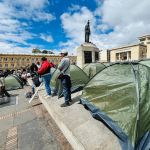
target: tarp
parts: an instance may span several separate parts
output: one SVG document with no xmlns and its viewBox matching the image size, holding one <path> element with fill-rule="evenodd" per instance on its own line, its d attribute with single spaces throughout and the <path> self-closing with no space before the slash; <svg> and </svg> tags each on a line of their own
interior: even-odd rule
<svg viewBox="0 0 150 150">
<path fill-rule="evenodd" d="M 150 109 L 150 89 L 149 85 L 150 77 L 150 71 L 149 67 L 141 64 L 134 63 L 130 63 L 126 63 L 116 64 L 112 65 L 101 71 L 92 78 L 85 86 L 82 95 L 81 99 L 81 103 L 90 111 L 93 117 L 105 123 L 109 129 L 115 133 L 118 138 L 123 150 L 149 150 L 150 146 L 150 114 L 149 107 Z"/>
<path fill-rule="evenodd" d="M 91 78 L 101 70 L 105 68 L 106 67 L 103 63 L 97 62 L 93 62 L 89 64 L 83 68 L 83 70 L 87 75 L 90 79 Z"/>
<path fill-rule="evenodd" d="M 12 76 L 7 76 L 5 79 L 6 89 L 7 91 L 12 90 L 20 89 L 24 87 L 23 86 L 22 82 L 19 77 L 15 75 L 10 75 Z"/>
<path fill-rule="evenodd" d="M 89 79 L 82 69 L 81 69 L 75 65 L 71 65 L 70 70 L 71 83 L 72 85 L 71 91 L 72 93 L 82 90 L 84 86 L 89 80 Z M 53 93 L 57 94 L 59 98 L 63 96 L 61 82 L 59 79 L 57 82 L 55 80 L 56 76 L 59 71 L 58 68 L 53 74 L 51 79 L 50 86 Z"/>
</svg>

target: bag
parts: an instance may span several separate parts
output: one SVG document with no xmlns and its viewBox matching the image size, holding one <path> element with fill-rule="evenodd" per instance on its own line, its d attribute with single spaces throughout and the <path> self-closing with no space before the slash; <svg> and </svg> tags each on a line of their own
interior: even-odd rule
<svg viewBox="0 0 150 150">
<path fill-rule="evenodd" d="M 63 77 L 63 72 L 62 71 L 60 72 L 56 75 L 55 81 L 59 80 L 57 79 L 62 79 Z M 68 67 L 64 70 L 64 74 L 69 67 L 70 65 L 70 61 L 69 59 L 69 63 Z"/>
<path fill-rule="evenodd" d="M 31 98 L 32 97 L 32 93 L 27 91 L 25 93 L 25 97 L 27 98 Z"/>
</svg>

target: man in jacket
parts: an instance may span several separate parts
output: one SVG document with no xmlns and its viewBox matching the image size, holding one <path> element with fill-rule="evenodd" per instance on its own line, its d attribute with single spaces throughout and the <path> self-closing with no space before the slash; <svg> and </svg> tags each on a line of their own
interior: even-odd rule
<svg viewBox="0 0 150 150">
<path fill-rule="evenodd" d="M 34 88 L 35 90 L 35 88 L 40 86 L 41 82 L 39 81 L 38 77 L 33 74 L 31 74 L 31 76 L 33 83 L 31 86 L 32 93 L 34 94 L 35 92 Z"/>
<path fill-rule="evenodd" d="M 48 98 L 51 97 L 50 81 L 52 76 L 50 73 L 51 67 L 52 69 L 52 64 L 47 61 L 47 58 L 43 57 L 42 60 L 42 64 L 41 69 L 40 69 L 36 72 L 42 75 L 41 76 L 44 82 L 47 94 L 43 96 L 47 96 L 44 98 Z"/>
<path fill-rule="evenodd" d="M 32 62 L 32 65 L 30 67 L 31 74 L 33 74 L 34 73 L 35 75 L 38 70 L 38 68 L 35 64 L 35 62 Z"/>
<path fill-rule="evenodd" d="M 68 56 L 67 57 L 68 53 L 66 50 L 63 50 L 61 53 L 62 57 L 63 57 L 59 66 L 58 67 L 59 70 L 63 72 L 63 78 L 61 79 L 62 89 L 63 87 L 63 92 L 65 99 L 65 103 L 61 104 L 61 107 L 65 107 L 69 106 L 69 102 L 73 101 L 71 99 L 71 87 L 70 72 L 70 60 Z"/>
</svg>

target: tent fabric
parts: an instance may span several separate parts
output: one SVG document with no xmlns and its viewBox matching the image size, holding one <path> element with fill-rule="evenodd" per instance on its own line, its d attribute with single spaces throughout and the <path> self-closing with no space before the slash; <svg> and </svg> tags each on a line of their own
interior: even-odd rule
<svg viewBox="0 0 150 150">
<path fill-rule="evenodd" d="M 143 60 L 138 63 L 140 63 L 145 65 L 149 67 L 150 67 L 150 59 L 146 60 Z"/>
<path fill-rule="evenodd" d="M 81 70 L 78 66 L 74 65 L 71 65 L 70 70 L 71 83 L 72 85 L 71 91 L 72 93 L 83 90 L 84 85 L 89 81 L 89 79 L 82 69 Z M 56 82 L 55 80 L 56 76 L 59 71 L 58 69 L 53 73 L 50 84 L 51 90 L 54 94 L 57 94 L 59 98 L 63 96 L 63 91 L 62 93 L 63 89 L 62 91 L 61 81 L 59 80 Z"/>
<path fill-rule="evenodd" d="M 22 80 L 19 76 L 15 74 L 16 75 L 12 75 L 23 87 L 23 81 Z"/>
<path fill-rule="evenodd" d="M 112 62 L 107 62 L 103 63 L 106 67 L 107 67 L 113 64 Z"/>
<path fill-rule="evenodd" d="M 7 91 L 19 89 L 22 89 L 23 87 L 22 81 L 19 79 L 20 78 L 15 75 L 10 75 L 12 76 L 7 76 L 5 79 L 6 89 Z"/>
<path fill-rule="evenodd" d="M 91 78 L 101 70 L 105 68 L 106 67 L 103 63 L 97 62 L 99 63 L 95 62 L 93 62 L 89 64 L 83 68 L 83 70 L 87 75 L 87 76 Z"/>
<path fill-rule="evenodd" d="M 150 148 L 150 141 L 146 140 L 150 138 L 150 133 L 149 135 L 150 127 L 150 110 L 149 112 L 150 104 L 150 89 L 149 85 L 150 75 L 150 71 L 149 67 L 141 64 L 135 63 L 130 63 L 120 63 L 114 64 L 101 71 L 94 76 L 84 87 L 81 99 L 81 103 L 90 111 L 94 118 L 104 122 L 116 135 L 118 138 L 123 150 L 140 150 L 139 147 L 142 145 L 144 145 L 141 150 L 146 150 L 144 147 Z"/>
</svg>

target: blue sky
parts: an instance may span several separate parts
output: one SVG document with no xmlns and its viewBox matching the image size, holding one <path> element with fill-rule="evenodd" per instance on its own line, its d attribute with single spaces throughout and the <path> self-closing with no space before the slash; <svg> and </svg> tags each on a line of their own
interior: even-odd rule
<svg viewBox="0 0 150 150">
<path fill-rule="evenodd" d="M 33 48 L 38 48 L 41 50 L 50 50 L 57 53 L 65 49 L 71 53 L 76 54 L 76 50 L 78 46 L 84 42 L 84 28 L 88 20 L 90 20 L 91 34 L 90 41 L 94 43 L 99 49 L 103 50 L 113 48 L 119 46 L 130 44 L 138 42 L 138 36 L 150 34 L 150 16 L 149 18 L 150 10 L 150 5 L 149 0 L 92 0 L 40 0 L 12 0 L 0 0 L 0 53 L 31 53 Z"/>
</svg>

